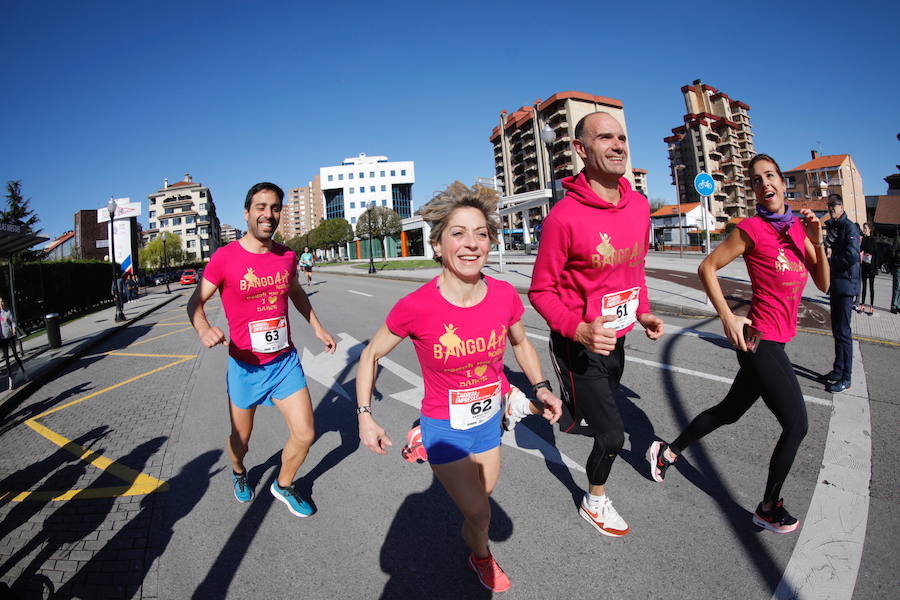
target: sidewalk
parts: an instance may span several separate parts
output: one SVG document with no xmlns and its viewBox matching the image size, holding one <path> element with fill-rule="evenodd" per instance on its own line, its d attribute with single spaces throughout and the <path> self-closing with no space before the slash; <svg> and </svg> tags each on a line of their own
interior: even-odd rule
<svg viewBox="0 0 900 600">
<path fill-rule="evenodd" d="M 159 286 L 134 301 L 126 303 L 122 308 L 127 321 L 115 323 L 115 310 L 113 306 L 65 323 L 60 328 L 62 344 L 59 348 L 50 348 L 45 332 L 23 342 L 24 354 L 21 358 L 29 377 L 27 383 L 22 380 L 21 373 L 11 357 L 11 363 L 17 388 L 8 389 L 9 376 L 6 372 L 4 364 L 0 364 L 3 374 L 0 378 L 0 417 L 4 416 L 35 390 L 53 378 L 68 365 L 89 352 L 103 341 L 120 330 L 128 327 L 148 314 L 184 296 L 178 289 L 167 295 L 163 286 Z"/>
<path fill-rule="evenodd" d="M 683 277 L 686 282 L 696 283 L 697 268 L 705 255 L 694 252 L 685 252 L 682 258 L 678 252 L 660 252 L 650 251 L 646 261 L 648 294 L 653 310 L 663 313 L 702 317 L 716 317 L 716 313 L 702 290 L 650 275 L 652 271 L 668 271 L 671 278 Z M 873 316 L 853 313 L 851 325 L 854 337 L 866 341 L 878 341 L 900 344 L 900 315 L 892 315 L 889 310 L 891 287 L 891 277 L 880 273 L 876 278 L 876 312 Z M 483 271 L 486 275 L 509 282 L 521 293 L 526 293 L 530 285 L 532 271 L 536 255 L 514 251 L 504 252 L 501 272 L 498 254 L 492 253 Z M 436 262 L 434 268 L 380 271 L 370 276 L 365 269 L 357 269 L 352 265 L 367 264 L 366 259 L 316 268 L 319 272 L 419 282 L 424 282 L 440 274 L 441 269 Z M 735 261 L 718 272 L 720 277 L 749 285 L 746 268 L 742 261 Z M 810 277 L 804 292 L 805 300 L 821 305 L 828 311 L 828 296 L 818 290 Z M 830 329 L 822 327 L 823 331 L 830 333 Z"/>
</svg>

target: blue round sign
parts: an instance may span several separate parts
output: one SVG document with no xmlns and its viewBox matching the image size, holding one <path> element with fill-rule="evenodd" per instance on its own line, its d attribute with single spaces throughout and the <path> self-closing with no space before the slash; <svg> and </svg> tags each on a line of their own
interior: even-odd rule
<svg viewBox="0 0 900 600">
<path fill-rule="evenodd" d="M 711 175 L 705 172 L 699 172 L 694 179 L 694 186 L 699 195 L 704 196 L 709 196 L 713 195 L 715 188 L 715 182 Z"/>
</svg>

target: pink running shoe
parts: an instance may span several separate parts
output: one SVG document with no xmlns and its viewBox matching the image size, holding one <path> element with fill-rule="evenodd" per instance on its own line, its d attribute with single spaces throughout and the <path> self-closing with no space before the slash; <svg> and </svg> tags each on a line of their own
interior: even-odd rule
<svg viewBox="0 0 900 600">
<path fill-rule="evenodd" d="M 423 445 L 420 427 L 416 426 L 411 429 L 407 435 L 407 444 L 402 448 L 401 453 L 402 457 L 408 462 L 413 463 L 423 463 L 428 460 L 427 453 Z"/>
</svg>

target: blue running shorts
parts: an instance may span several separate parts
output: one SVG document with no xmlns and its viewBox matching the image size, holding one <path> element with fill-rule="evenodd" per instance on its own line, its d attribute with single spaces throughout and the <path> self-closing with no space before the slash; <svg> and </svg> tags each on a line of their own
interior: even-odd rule
<svg viewBox="0 0 900 600">
<path fill-rule="evenodd" d="M 249 409 L 259 405 L 274 406 L 272 399 L 283 399 L 308 386 L 296 349 L 292 349 L 272 361 L 263 365 L 253 365 L 228 357 L 227 382 L 227 389 L 230 400 L 237 408 Z"/>
<path fill-rule="evenodd" d="M 455 461 L 470 455 L 485 452 L 499 446 L 502 432 L 501 425 L 502 411 L 497 411 L 496 415 L 487 422 L 467 430 L 456 430 L 451 427 L 449 419 L 437 419 L 421 416 L 420 423 L 422 441 L 427 453 L 429 464 L 443 464 Z"/>
</svg>

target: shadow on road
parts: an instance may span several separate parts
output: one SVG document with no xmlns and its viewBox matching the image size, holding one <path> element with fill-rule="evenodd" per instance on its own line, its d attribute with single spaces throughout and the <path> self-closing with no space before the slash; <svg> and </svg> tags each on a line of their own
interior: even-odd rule
<svg viewBox="0 0 900 600">
<path fill-rule="evenodd" d="M 444 599 L 467 599 L 492 598 L 492 593 L 481 586 L 476 576 L 466 564 L 469 551 L 461 535 L 462 516 L 437 479 L 433 475 L 431 484 L 426 490 L 408 495 L 397 511 L 381 549 L 380 564 L 382 571 L 390 577 L 379 598 L 386 600 L 415 598 Z M 491 524 L 489 530 L 489 540 L 505 541 L 512 535 L 513 525 L 509 515 L 491 498 Z"/>
</svg>

